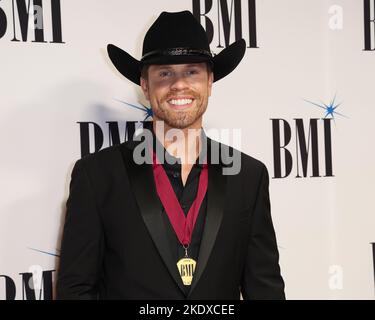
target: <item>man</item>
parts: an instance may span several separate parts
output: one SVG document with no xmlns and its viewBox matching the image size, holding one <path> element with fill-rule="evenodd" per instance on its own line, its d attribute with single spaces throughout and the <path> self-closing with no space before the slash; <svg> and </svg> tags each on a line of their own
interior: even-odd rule
<svg viewBox="0 0 375 320">
<path fill-rule="evenodd" d="M 245 51 L 244 40 L 237 41 L 214 57 L 210 53 L 208 41 L 204 30 L 189 11 L 174 13 L 163 12 L 150 28 L 144 39 L 142 60 L 138 61 L 114 45 L 108 45 L 109 57 L 121 74 L 140 86 L 145 96 L 150 102 L 153 113 L 150 135 L 140 139 L 140 135 L 118 146 L 111 147 L 77 161 L 73 170 L 61 251 L 61 258 L 57 284 L 57 299 L 239 299 L 242 292 L 243 299 L 284 299 L 284 286 L 278 263 L 279 256 L 270 211 L 267 170 L 262 163 L 230 147 L 228 153 L 216 151 L 229 148 L 208 138 L 202 128 L 202 118 L 207 106 L 213 83 L 231 73 L 241 60 Z M 240 168 L 231 174 L 228 159 L 239 159 Z M 172 138 L 168 137 L 172 130 L 178 131 Z M 217 162 L 217 154 L 221 155 Z"/>
</svg>

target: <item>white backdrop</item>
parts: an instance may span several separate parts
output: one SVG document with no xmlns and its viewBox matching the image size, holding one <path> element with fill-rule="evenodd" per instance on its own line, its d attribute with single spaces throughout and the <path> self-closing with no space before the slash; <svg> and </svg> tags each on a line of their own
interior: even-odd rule
<svg viewBox="0 0 375 320">
<path fill-rule="evenodd" d="M 373 0 L 286 0 L 282 1 L 258 0 L 256 4 L 257 48 L 248 48 L 243 62 L 231 75 L 215 84 L 204 121 L 205 128 L 240 128 L 242 133 L 242 150 L 264 162 L 269 169 L 272 212 L 279 246 L 282 274 L 286 283 L 286 294 L 288 299 L 374 299 L 374 273 L 371 242 L 375 242 L 375 207 L 374 203 L 375 155 L 372 141 L 375 137 L 373 79 L 375 71 L 375 51 L 364 50 L 364 4 L 369 1 L 372 20 L 375 12 Z M 11 289 L 14 285 L 16 299 L 26 299 L 22 274 L 26 272 L 55 270 L 59 252 L 60 237 L 72 166 L 81 155 L 80 122 L 95 122 L 104 132 L 104 147 L 109 146 L 107 121 L 118 122 L 122 137 L 126 121 L 142 121 L 145 116 L 143 112 L 128 106 L 118 100 L 136 105 L 147 104 L 137 87 L 122 77 L 112 66 L 106 54 L 106 45 L 112 42 L 140 59 L 143 35 L 161 11 L 192 10 L 193 0 L 150 0 L 61 1 L 62 43 L 53 43 L 51 7 L 59 1 L 43 0 L 44 36 L 45 43 L 34 42 L 33 9 L 29 12 L 30 20 L 26 41 L 12 41 L 15 29 L 17 39 L 22 40 L 17 6 L 13 9 L 11 0 L 0 0 L 0 79 L 0 300 L 12 296 Z M 327 113 L 324 109 L 306 101 L 329 104 L 335 96 L 338 109 L 331 123 L 333 176 L 325 177 L 323 121 L 318 121 L 320 177 L 312 177 L 310 153 L 307 177 L 297 178 L 297 167 L 295 119 L 303 119 L 307 138 L 309 119 L 323 119 Z M 287 148 L 293 156 L 293 167 L 289 176 L 275 179 L 272 119 L 283 119 L 290 124 L 292 136 Z M 213 22 L 214 33 L 211 49 L 218 54 L 219 25 L 223 44 L 223 27 L 217 15 L 219 3 L 215 0 L 208 15 Z M 243 36 L 249 44 L 248 0 L 239 0 L 242 6 L 242 26 Z M 374 23 L 371 23 L 371 47 L 375 48 Z M 235 41 L 233 19 L 230 42 Z M 90 144 L 93 151 L 93 130 L 90 130 Z M 38 272 L 33 277 L 38 290 Z M 228 9 L 235 2 L 227 0 Z"/>
</svg>

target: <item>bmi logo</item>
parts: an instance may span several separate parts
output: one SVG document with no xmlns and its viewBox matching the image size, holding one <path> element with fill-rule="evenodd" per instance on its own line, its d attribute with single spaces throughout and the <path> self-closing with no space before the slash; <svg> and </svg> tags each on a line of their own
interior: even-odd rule
<svg viewBox="0 0 375 320">
<path fill-rule="evenodd" d="M 375 32 L 374 28 L 375 22 L 375 0 L 364 0 L 364 51 L 371 51 L 375 50 Z"/>
<path fill-rule="evenodd" d="M 7 32 L 11 33 L 12 37 L 10 41 L 17 42 L 50 43 L 64 43 L 62 37 L 62 25 L 60 0 L 10 0 L 8 1 L 0 0 L 0 40 L 4 37 Z M 50 34 L 49 39 L 46 38 L 46 33 Z M 2 4 L 7 4 L 7 6 L 2 6 Z M 48 19 L 46 18 L 48 12 Z"/>
<path fill-rule="evenodd" d="M 132 138 L 137 129 L 143 128 L 150 128 L 151 121 L 127 121 L 124 123 L 120 123 L 116 121 L 107 121 L 104 126 L 97 123 L 88 121 L 89 122 L 78 122 L 80 130 L 81 157 L 98 151 L 105 147 L 110 146 L 117 145 Z"/>
<path fill-rule="evenodd" d="M 196 19 L 205 27 L 209 42 L 219 48 L 227 47 L 233 42 L 242 38 L 247 39 L 248 48 L 257 48 L 256 10 L 256 0 L 215 0 L 217 1 L 209 0 L 202 1 L 198 0 L 192 0 L 192 12 Z"/>
<path fill-rule="evenodd" d="M 374 277 L 374 286 L 375 284 L 375 243 L 371 243 L 372 247 L 372 259 L 373 263 Z"/>
<path fill-rule="evenodd" d="M 19 273 L 21 280 L 22 300 L 52 300 L 53 296 L 53 274 L 56 270 L 42 270 L 39 277 L 41 279 L 36 279 L 33 272 L 27 272 Z M 11 277 L 7 275 L 0 275 L 0 281 L 5 292 L 5 300 L 16 300 L 16 288 L 17 288 L 15 280 Z M 34 284 L 37 280 L 39 284 L 39 289 Z"/>
<path fill-rule="evenodd" d="M 270 119 L 272 123 L 273 143 L 274 172 L 273 179 L 284 178 L 289 176 L 294 172 L 294 178 L 319 177 L 334 177 L 332 146 L 332 124 L 335 120 L 336 115 L 346 117 L 336 110 L 341 105 L 335 102 L 336 96 L 328 104 L 322 103 L 317 103 L 305 100 L 305 102 L 320 108 L 324 110 L 324 118 L 312 118 L 308 119 L 298 118 L 289 121 L 281 118 L 274 118 Z"/>
<path fill-rule="evenodd" d="M 143 121 L 127 121 L 124 123 L 120 123 L 116 121 L 107 121 L 104 126 L 92 121 L 78 122 L 80 130 L 81 157 L 98 151 L 105 147 L 117 145 L 132 138 L 137 130 L 144 128 L 151 129 L 152 122 L 146 120 L 150 117 L 152 117 L 152 109 L 142 104 L 140 106 L 132 104 L 116 99 L 115 100 L 132 108 L 140 110 L 144 112 L 144 117 Z"/>
<path fill-rule="evenodd" d="M 12 278 L 10 275 L 0 274 L 0 300 L 13 300 L 17 299 L 28 300 L 53 300 L 54 276 L 55 270 L 45 270 L 39 265 L 32 265 L 27 272 L 18 273 L 20 277 Z M 55 257 L 59 257 L 58 254 L 47 252 L 32 248 L 27 248 L 37 252 Z M 20 291 L 22 292 L 22 296 L 18 297 L 16 293 Z"/>
</svg>

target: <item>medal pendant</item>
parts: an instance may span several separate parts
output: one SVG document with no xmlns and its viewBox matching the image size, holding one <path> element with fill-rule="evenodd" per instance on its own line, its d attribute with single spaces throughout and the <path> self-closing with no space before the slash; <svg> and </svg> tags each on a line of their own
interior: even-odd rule
<svg viewBox="0 0 375 320">
<path fill-rule="evenodd" d="M 177 262 L 177 266 L 184 285 L 191 285 L 196 265 L 196 261 L 193 259 L 186 257 L 184 257 Z"/>
</svg>

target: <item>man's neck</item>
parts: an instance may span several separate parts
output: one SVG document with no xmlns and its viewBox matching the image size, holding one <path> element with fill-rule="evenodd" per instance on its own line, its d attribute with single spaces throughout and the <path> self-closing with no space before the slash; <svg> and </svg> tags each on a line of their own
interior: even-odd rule
<svg viewBox="0 0 375 320">
<path fill-rule="evenodd" d="M 201 136 L 202 127 L 201 126 L 201 121 L 197 122 L 192 125 L 188 127 L 183 129 L 179 129 L 171 127 L 164 123 L 163 126 L 157 126 L 155 120 L 153 123 L 153 130 L 158 140 L 163 146 L 172 156 L 177 157 L 181 159 L 181 165 L 187 167 L 192 167 L 196 160 L 200 152 L 202 147 Z M 178 134 L 175 134 L 174 130 L 178 130 Z"/>
</svg>

